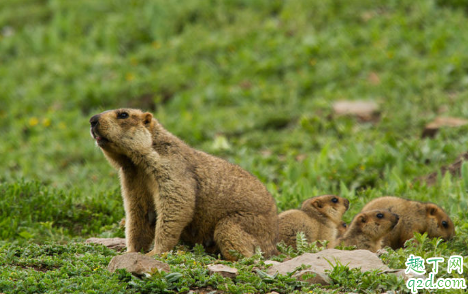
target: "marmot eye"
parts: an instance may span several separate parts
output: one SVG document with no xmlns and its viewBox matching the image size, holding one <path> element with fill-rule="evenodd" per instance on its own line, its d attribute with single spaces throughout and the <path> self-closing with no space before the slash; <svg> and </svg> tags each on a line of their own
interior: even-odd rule
<svg viewBox="0 0 468 294">
<path fill-rule="evenodd" d="M 118 119 L 125 119 L 129 117 L 129 114 L 126 112 L 120 112 L 122 113 L 118 113 L 117 116 Z"/>
<path fill-rule="evenodd" d="M 375 216 L 380 219 L 384 217 L 385 216 L 381 213 L 379 213 Z"/>
<path fill-rule="evenodd" d="M 442 221 L 442 225 L 444 228 L 448 228 L 448 222 L 446 221 Z"/>
<path fill-rule="evenodd" d="M 348 224 L 344 223 L 341 225 L 345 228 L 348 226 L 346 225 Z"/>
<path fill-rule="evenodd" d="M 338 201 L 338 199 L 336 198 L 332 198 L 332 200 L 330 200 L 334 203 L 337 203 Z"/>
</svg>

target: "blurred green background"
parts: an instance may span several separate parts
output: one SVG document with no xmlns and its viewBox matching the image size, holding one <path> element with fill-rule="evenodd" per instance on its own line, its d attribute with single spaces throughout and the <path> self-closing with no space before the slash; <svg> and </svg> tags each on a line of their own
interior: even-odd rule
<svg viewBox="0 0 468 294">
<path fill-rule="evenodd" d="M 117 173 L 106 161 L 89 134 L 89 117 L 104 110 L 130 106 L 149 111 L 170 131 L 194 147 L 224 158 L 243 167 L 261 179 L 276 198 L 279 211 L 298 207 L 303 200 L 316 195 L 334 193 L 350 199 L 351 208 L 344 218 L 348 221 L 370 199 L 383 195 L 398 195 L 413 199 L 432 201 L 441 205 L 463 226 L 467 226 L 466 217 L 468 202 L 465 196 L 468 174 L 459 179 L 446 178 L 432 187 L 411 184 L 414 178 L 429 173 L 450 162 L 467 149 L 466 127 L 442 129 L 435 138 L 420 139 L 424 125 L 438 116 L 468 117 L 468 55 L 467 4 L 463 1 L 379 1 L 369 0 L 351 1 L 253 0 L 209 1 L 194 0 L 178 1 L 109 0 L 104 1 L 9 0 L 0 2 L 0 161 L 1 165 L 0 180 L 0 237 L 4 240 L 60 241 L 92 235 L 113 236 L 122 234 L 116 223 L 124 216 Z M 377 122 L 360 122 L 355 117 L 334 117 L 331 105 L 336 100 L 370 100 L 378 103 L 382 115 Z"/>
<path fill-rule="evenodd" d="M 424 126 L 438 117 L 468 118 L 468 2 L 463 0 L 223 0 L 100 0 L 0 0 L 0 293 L 157 293 L 218 290 L 227 293 L 349 292 L 370 293 L 392 290 L 406 291 L 403 280 L 390 275 L 351 272 L 344 267 L 336 267 L 332 273 L 333 285 L 325 289 L 305 284 L 286 276 L 257 275 L 252 269 L 262 264 L 249 258 L 233 264 L 241 273 L 235 280 L 209 274 L 206 265 L 217 261 L 216 257 L 181 247 L 171 253 L 154 257 L 171 265 L 171 273 L 140 279 L 125 272 L 109 273 L 106 268 L 115 251 L 102 247 L 78 243 L 89 237 L 125 237 L 118 223 L 124 215 L 117 172 L 111 168 L 89 134 L 89 117 L 110 108 L 131 107 L 149 111 L 171 132 L 196 148 L 226 159 L 241 166 L 259 178 L 273 195 L 280 211 L 298 207 L 307 198 L 321 194 L 335 194 L 348 198 L 352 206 L 343 218 L 348 222 L 371 199 L 384 195 L 393 195 L 440 204 L 454 220 L 458 237 L 447 243 L 418 236 L 418 242 L 405 249 L 384 254 L 381 259 L 392 268 L 404 268 L 408 254 L 427 257 L 468 256 L 468 165 L 463 165 L 460 177 L 445 176 L 429 187 L 413 181 L 452 162 L 468 148 L 467 125 L 455 128 L 442 128 L 435 137 L 421 138 Z M 363 100 L 377 103 L 381 114 L 377 119 L 366 122 L 352 116 L 336 116 L 332 104 L 341 100 Z M 465 275 L 449 274 L 442 268 L 439 276 L 468 278 L 468 267 L 465 261 Z M 289 250 L 289 257 L 304 253 Z"/>
</svg>

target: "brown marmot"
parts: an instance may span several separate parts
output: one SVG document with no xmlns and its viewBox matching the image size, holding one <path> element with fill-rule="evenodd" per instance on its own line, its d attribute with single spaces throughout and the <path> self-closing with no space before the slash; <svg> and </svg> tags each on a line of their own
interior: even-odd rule
<svg viewBox="0 0 468 294">
<path fill-rule="evenodd" d="M 273 198 L 264 185 L 255 177 L 240 167 L 224 160 L 192 148 L 166 130 L 151 114 L 134 109 L 118 109 L 104 112 L 90 118 L 91 134 L 109 162 L 119 170 L 126 217 L 126 228 L 127 250 L 131 252 L 148 251 L 154 240 L 154 247 L 148 255 L 159 254 L 171 250 L 179 240 L 191 244 L 197 243 L 222 254 L 225 259 L 232 260 L 237 259 L 235 251 L 246 257 L 252 256 L 258 246 L 267 257 L 275 253 L 278 234 L 278 222 L 277 209 Z"/>
<path fill-rule="evenodd" d="M 388 233 L 392 231 L 399 221 L 399 216 L 386 210 L 372 210 L 370 211 L 362 212 L 355 216 L 343 236 L 339 238 L 329 247 L 343 246 L 355 246 L 359 249 L 366 249 L 375 252 L 382 247 L 382 240 Z"/>
<path fill-rule="evenodd" d="M 338 226 L 341 225 L 342 217 L 349 207 L 349 202 L 347 199 L 333 195 L 324 195 L 311 198 L 304 201 L 300 210 L 295 209 L 282 212 L 279 216 L 279 240 L 290 246 L 296 248 L 296 236 L 298 232 L 304 232 L 306 238 L 308 242 L 323 240 L 334 241 L 338 234 Z"/>
<path fill-rule="evenodd" d="M 378 209 L 386 209 L 400 216 L 400 222 L 395 228 L 384 240 L 384 245 L 396 249 L 403 247 L 405 242 L 413 237 L 415 232 L 422 234 L 427 232 L 429 238 L 440 237 L 445 240 L 451 239 L 455 234 L 454 224 L 450 218 L 444 210 L 435 204 L 431 203 L 426 203 L 414 201 L 392 196 L 385 196 L 373 200 L 363 207 L 362 211 Z"/>
<path fill-rule="evenodd" d="M 338 226 L 338 232 L 337 237 L 339 237 L 343 236 L 346 231 L 347 231 L 348 225 L 346 222 L 342 221 Z"/>
</svg>

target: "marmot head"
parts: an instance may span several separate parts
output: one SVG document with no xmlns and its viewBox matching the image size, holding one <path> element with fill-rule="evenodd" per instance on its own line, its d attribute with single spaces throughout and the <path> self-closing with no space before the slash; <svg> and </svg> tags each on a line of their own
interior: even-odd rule
<svg viewBox="0 0 468 294">
<path fill-rule="evenodd" d="M 335 223 L 338 224 L 340 223 L 343 215 L 349 208 L 349 201 L 345 198 L 333 195 L 321 195 L 309 199 L 303 202 L 301 210 L 307 213 L 310 217 L 319 216 L 323 216 Z"/>
<path fill-rule="evenodd" d="M 455 230 L 453 222 L 444 210 L 435 204 L 431 203 L 427 203 L 426 206 L 427 225 L 427 229 L 428 237 L 432 238 L 436 237 L 440 237 L 445 240 L 448 240 L 455 236 Z"/>
<path fill-rule="evenodd" d="M 348 226 L 346 222 L 342 221 L 341 220 L 341 224 L 340 222 L 337 227 L 338 229 L 338 237 L 343 236 L 344 234 L 347 230 Z"/>
<path fill-rule="evenodd" d="M 96 144 L 104 151 L 108 154 L 115 155 L 124 155 L 133 150 L 140 149 L 147 145 L 151 146 L 152 142 L 152 130 L 156 122 L 151 113 L 144 113 L 140 110 L 134 109 L 118 109 L 116 110 L 109 110 L 93 116 L 90 120 L 91 128 L 91 136 L 96 140 Z"/>
<path fill-rule="evenodd" d="M 359 228 L 359 231 L 375 240 L 377 240 L 381 238 L 387 234 L 397 225 L 399 220 L 399 216 L 387 210 L 372 210 L 370 211 L 362 212 L 355 216 L 350 226 L 349 231 L 355 228 Z"/>
</svg>

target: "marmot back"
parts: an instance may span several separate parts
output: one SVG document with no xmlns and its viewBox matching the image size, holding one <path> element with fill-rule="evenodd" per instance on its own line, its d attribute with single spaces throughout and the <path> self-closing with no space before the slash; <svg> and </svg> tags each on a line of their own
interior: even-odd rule
<svg viewBox="0 0 468 294">
<path fill-rule="evenodd" d="M 370 211 L 362 212 L 356 215 L 343 236 L 339 238 L 329 247 L 346 246 L 355 246 L 359 249 L 366 249 L 375 252 L 382 247 L 382 239 L 396 226 L 399 221 L 399 216 L 386 210 L 372 210 Z"/>
<path fill-rule="evenodd" d="M 445 240 L 451 239 L 455 234 L 454 224 L 445 211 L 440 207 L 432 203 L 426 203 L 414 201 L 392 196 L 385 196 L 373 200 L 363 207 L 362 212 L 377 209 L 386 209 L 399 215 L 400 221 L 396 228 L 384 239 L 384 245 L 396 249 L 403 247 L 406 241 L 414 237 L 414 232 L 422 234 L 427 232 L 429 238 L 440 237 Z"/>
<path fill-rule="evenodd" d="M 279 240 L 284 242 L 288 245 L 296 248 L 296 236 L 298 232 L 304 232 L 308 242 L 323 240 L 334 241 L 338 234 L 338 226 L 340 226 L 342 217 L 349 207 L 349 201 L 342 197 L 331 195 L 324 195 L 311 198 L 303 202 L 301 210 L 289 210 L 284 212 L 279 215 Z"/>
</svg>

